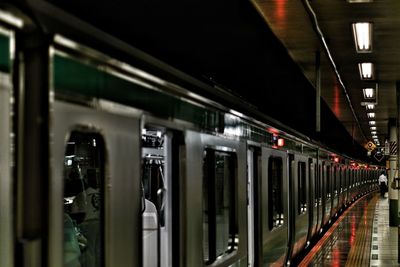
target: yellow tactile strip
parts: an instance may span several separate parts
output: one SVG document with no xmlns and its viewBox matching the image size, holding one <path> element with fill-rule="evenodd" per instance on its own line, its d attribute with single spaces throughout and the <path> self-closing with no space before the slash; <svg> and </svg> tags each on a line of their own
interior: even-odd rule
<svg viewBox="0 0 400 267">
<path fill-rule="evenodd" d="M 356 237 L 353 245 L 350 250 L 345 267 L 346 266 L 352 267 L 357 266 L 369 266 L 370 261 L 371 243 L 372 237 L 373 221 L 376 203 L 378 200 L 379 196 L 377 193 L 369 202 L 365 209 L 357 228 Z"/>
</svg>

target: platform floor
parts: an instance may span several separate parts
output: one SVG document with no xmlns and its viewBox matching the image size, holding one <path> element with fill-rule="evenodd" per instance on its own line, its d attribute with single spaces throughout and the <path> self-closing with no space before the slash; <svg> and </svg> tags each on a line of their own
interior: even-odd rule
<svg viewBox="0 0 400 267">
<path fill-rule="evenodd" d="M 306 256 L 300 264 L 300 266 L 368 266 L 372 267 L 385 266 L 400 266 L 397 262 L 398 248 L 397 241 L 398 231 L 398 227 L 389 227 L 389 203 L 388 198 L 381 198 L 379 193 L 373 193 L 361 198 L 350 207 L 345 212 L 332 226 Z"/>
</svg>

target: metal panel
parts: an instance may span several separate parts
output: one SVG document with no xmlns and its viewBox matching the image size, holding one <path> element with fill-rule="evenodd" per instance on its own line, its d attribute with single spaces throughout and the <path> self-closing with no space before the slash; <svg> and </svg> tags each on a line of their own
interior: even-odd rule
<svg viewBox="0 0 400 267">
<path fill-rule="evenodd" d="M 1 239 L 0 246 L 0 257 L 2 266 L 13 266 L 13 249 L 14 245 L 13 236 L 13 231 L 12 220 L 13 222 L 12 209 L 13 205 L 12 200 L 12 192 L 11 155 L 11 145 L 12 141 L 11 136 L 11 107 L 10 103 L 11 91 L 11 76 L 0 73 L 0 120 L 1 124 L 0 131 L 0 178 L 0 235 Z"/>
<path fill-rule="evenodd" d="M 140 138 L 139 131 L 139 118 L 117 115 L 72 104 L 55 101 L 53 108 L 51 131 L 52 135 L 51 146 L 50 210 L 49 241 L 49 266 L 62 266 L 63 256 L 63 205 L 63 171 L 65 144 L 70 132 L 78 126 L 85 126 L 101 134 L 104 139 L 106 151 L 105 182 L 105 198 L 104 202 L 105 208 L 104 221 L 105 235 L 105 266 L 130 266 L 135 267 L 140 266 L 141 253 L 140 200 L 140 157 L 139 142 Z"/>
</svg>

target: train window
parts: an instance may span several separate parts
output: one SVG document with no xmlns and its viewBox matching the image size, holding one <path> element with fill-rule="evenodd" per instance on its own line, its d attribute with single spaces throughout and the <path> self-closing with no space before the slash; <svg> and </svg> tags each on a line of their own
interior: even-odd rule
<svg viewBox="0 0 400 267">
<path fill-rule="evenodd" d="M 283 198 L 283 163 L 282 158 L 278 157 L 270 157 L 268 165 L 268 192 L 269 214 L 269 229 L 271 230 L 284 224 Z"/>
<path fill-rule="evenodd" d="M 337 168 L 335 165 L 333 168 L 333 195 L 336 196 L 337 196 L 338 192 L 337 176 Z"/>
<path fill-rule="evenodd" d="M 306 212 L 307 210 L 307 200 L 306 195 L 307 191 L 306 186 L 306 163 L 304 162 L 298 162 L 298 214 L 302 214 Z"/>
<path fill-rule="evenodd" d="M 314 206 L 317 207 L 318 203 L 317 188 L 318 188 L 317 171 L 316 165 L 314 162 L 313 164 L 311 160 L 310 161 L 310 166 L 313 166 L 314 172 L 314 177 L 311 177 L 311 179 L 314 179 Z M 311 173 L 310 171 L 310 175 L 312 175 Z M 312 191 L 311 189 L 310 192 Z"/>
<path fill-rule="evenodd" d="M 316 186 L 317 187 L 316 189 L 317 203 L 321 204 L 322 202 L 322 194 L 321 190 L 322 182 L 321 184 L 322 178 L 322 168 L 321 164 L 318 164 L 318 174 L 316 178 L 317 179 Z"/>
<path fill-rule="evenodd" d="M 203 177 L 203 249 L 204 261 L 207 265 L 212 263 L 219 257 L 225 254 L 233 251 L 238 241 L 237 230 L 237 220 L 235 194 L 236 188 L 237 159 L 235 153 L 225 152 L 207 148 L 204 152 Z"/>
<path fill-rule="evenodd" d="M 104 185 L 105 148 L 103 139 L 99 134 L 83 132 L 73 131 L 66 145 L 66 152 L 64 160 L 64 266 L 82 266 L 95 267 L 104 265 L 103 250 L 104 245 L 103 224 L 104 204 L 103 206 L 104 194 Z"/>
<path fill-rule="evenodd" d="M 325 170 L 326 172 L 326 187 L 327 199 L 330 199 L 331 197 L 331 168 L 329 165 L 327 165 Z"/>
</svg>

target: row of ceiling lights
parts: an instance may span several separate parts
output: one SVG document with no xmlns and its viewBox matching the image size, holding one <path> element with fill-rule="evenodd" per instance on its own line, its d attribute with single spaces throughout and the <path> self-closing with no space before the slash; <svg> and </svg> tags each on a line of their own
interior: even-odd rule
<svg viewBox="0 0 400 267">
<path fill-rule="evenodd" d="M 372 53 L 372 30 L 373 24 L 370 22 L 358 22 L 352 24 L 353 35 L 356 49 L 357 53 Z M 375 83 L 375 88 L 373 87 L 363 88 L 363 94 L 365 102 L 360 103 L 366 107 L 371 133 L 371 135 L 374 141 L 378 146 L 380 145 L 379 140 L 377 134 L 377 130 L 375 118 L 375 112 L 372 112 L 377 104 L 377 86 Z M 374 66 L 372 62 L 363 62 L 358 64 L 360 75 L 361 80 L 375 80 L 375 71 Z"/>
</svg>

